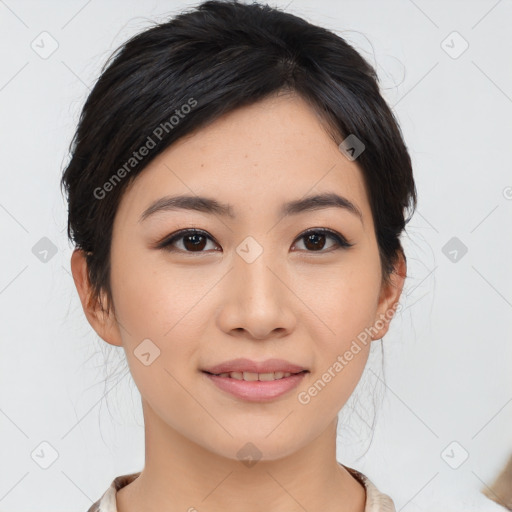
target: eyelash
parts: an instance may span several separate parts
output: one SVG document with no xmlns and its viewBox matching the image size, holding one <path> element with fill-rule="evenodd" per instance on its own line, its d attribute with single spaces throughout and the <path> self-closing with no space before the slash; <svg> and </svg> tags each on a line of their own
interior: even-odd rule
<svg viewBox="0 0 512 512">
<path fill-rule="evenodd" d="M 196 229 L 186 229 L 184 230 L 180 230 L 164 240 L 157 245 L 157 249 L 163 249 L 169 252 L 181 252 L 191 254 L 208 252 L 206 251 L 188 251 L 174 248 L 171 244 L 187 236 L 196 235 L 200 235 L 209 239 L 218 245 L 213 238 L 204 231 Z M 335 231 L 325 228 L 313 228 L 304 232 L 296 238 L 295 243 L 311 234 L 325 234 L 336 242 L 337 247 L 334 249 L 314 251 L 305 250 L 305 252 L 314 253 L 325 253 L 332 252 L 332 250 L 345 249 L 352 247 L 354 244 L 347 241 L 345 237 Z"/>
</svg>

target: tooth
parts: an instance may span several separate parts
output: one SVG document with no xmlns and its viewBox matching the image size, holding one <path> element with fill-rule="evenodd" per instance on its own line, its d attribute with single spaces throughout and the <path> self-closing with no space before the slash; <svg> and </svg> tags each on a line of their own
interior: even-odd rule
<svg viewBox="0 0 512 512">
<path fill-rule="evenodd" d="M 258 379 L 258 373 L 248 372 L 243 372 L 243 379 L 246 381 L 257 381 Z"/>
<path fill-rule="evenodd" d="M 288 377 L 293 374 L 289 372 L 278 372 L 260 373 L 250 372 L 225 372 L 225 373 L 216 374 L 221 377 L 227 377 L 232 378 L 237 380 L 254 381 L 270 381 L 277 380 Z"/>
</svg>

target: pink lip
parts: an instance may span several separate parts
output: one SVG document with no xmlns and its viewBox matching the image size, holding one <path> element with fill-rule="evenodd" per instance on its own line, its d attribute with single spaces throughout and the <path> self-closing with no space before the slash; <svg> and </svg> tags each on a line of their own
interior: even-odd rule
<svg viewBox="0 0 512 512">
<path fill-rule="evenodd" d="M 207 378 L 211 380 L 218 388 L 235 396 L 244 400 L 255 402 L 265 402 L 270 401 L 288 392 L 296 387 L 302 380 L 307 372 L 297 373 L 284 378 L 272 381 L 249 381 L 239 380 L 228 377 L 222 377 L 203 372 Z M 257 372 L 261 374 L 266 372 Z"/>
<path fill-rule="evenodd" d="M 233 372 L 271 373 L 275 372 L 294 373 L 302 372 L 305 368 L 281 359 L 269 359 L 262 362 L 258 362 L 243 358 L 239 358 L 218 364 L 209 368 L 203 369 L 203 371 L 213 374 L 217 374 Z"/>
</svg>

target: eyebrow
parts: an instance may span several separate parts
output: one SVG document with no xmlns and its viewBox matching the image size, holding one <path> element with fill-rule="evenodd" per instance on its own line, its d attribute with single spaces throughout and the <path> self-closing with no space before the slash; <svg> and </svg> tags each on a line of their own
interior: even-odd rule
<svg viewBox="0 0 512 512">
<path fill-rule="evenodd" d="M 187 210 L 191 210 L 228 217 L 232 219 L 236 217 L 233 211 L 232 205 L 221 203 L 214 199 L 202 196 L 188 195 L 179 195 L 177 196 L 165 196 L 153 202 L 140 216 L 139 221 L 140 223 L 155 213 L 163 211 L 173 211 L 182 209 Z M 361 210 L 352 202 L 346 198 L 334 193 L 323 193 L 291 201 L 283 204 L 280 211 L 283 216 L 300 214 L 306 211 L 312 211 L 334 207 L 343 209 L 356 216 L 357 216 L 363 224 L 363 216 Z"/>
</svg>

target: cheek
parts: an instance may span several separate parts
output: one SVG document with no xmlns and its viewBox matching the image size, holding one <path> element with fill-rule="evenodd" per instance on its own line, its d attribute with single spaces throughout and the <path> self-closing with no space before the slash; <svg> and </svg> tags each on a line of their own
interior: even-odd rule
<svg viewBox="0 0 512 512">
<path fill-rule="evenodd" d="M 177 269 L 172 269 L 167 265 L 146 261 L 134 251 L 125 257 L 118 257 L 122 251 L 112 255 L 112 268 L 111 279 L 117 316 L 121 326 L 120 331 L 127 360 L 131 374 L 141 394 L 154 410 L 166 415 L 169 421 L 173 418 L 179 418 L 183 410 L 190 406 L 190 397 L 180 384 L 185 381 L 184 373 L 191 370 L 184 363 L 195 359 L 197 345 L 186 341 L 200 338 L 196 333 L 203 327 L 198 323 L 197 313 L 202 310 L 198 299 L 204 295 L 209 283 L 193 282 Z M 203 311 L 201 318 L 209 318 Z"/>
<path fill-rule="evenodd" d="M 119 257 L 123 253 L 119 250 L 112 253 L 112 286 L 118 319 L 121 325 L 120 332 L 122 337 L 128 363 L 134 379 L 143 395 L 152 396 L 165 392 L 160 398 L 166 403 L 169 396 L 175 394 L 179 395 L 183 392 L 171 375 L 181 382 L 185 373 L 191 369 L 184 363 L 196 361 L 199 344 L 194 341 L 201 339 L 207 322 L 211 317 L 207 310 L 209 303 L 205 296 L 218 280 L 218 276 L 208 273 L 206 267 L 172 265 L 163 258 L 149 258 L 148 252 L 137 254 L 137 250 L 126 254 L 126 257 Z M 144 364 L 142 353 L 150 353 L 145 358 L 153 359 L 153 353 L 158 355 L 148 368 Z"/>
<path fill-rule="evenodd" d="M 205 281 L 192 266 L 182 269 L 177 266 L 167 263 L 163 257 L 155 258 L 156 254 L 143 250 L 122 251 L 122 246 L 112 251 L 112 261 L 111 282 L 118 319 L 126 328 L 123 337 L 128 333 L 133 338 L 132 342 L 146 338 L 153 338 L 162 342 L 176 335 L 180 330 L 194 328 L 190 318 L 194 313 L 194 309 L 208 286 L 208 279 Z"/>
<path fill-rule="evenodd" d="M 309 337 L 315 341 L 316 361 L 314 378 L 320 381 L 315 387 L 321 390 L 322 397 L 318 400 L 317 405 L 328 410 L 339 410 L 345 403 L 358 383 L 367 361 L 371 343 L 368 328 L 374 324 L 380 289 L 380 272 L 379 261 L 370 254 L 360 254 L 335 269 L 331 268 L 328 276 L 317 273 L 315 280 L 316 288 L 311 288 L 312 281 L 304 280 L 301 296 L 318 318 L 305 325 L 309 330 Z"/>
<path fill-rule="evenodd" d="M 317 317 L 317 324 L 325 335 L 318 337 L 318 331 L 313 339 L 319 339 L 323 345 L 322 349 L 329 353 L 335 350 L 342 350 L 353 338 L 373 324 L 377 310 L 381 276 L 378 258 L 370 251 L 361 251 L 350 254 L 337 265 L 331 265 L 322 269 L 314 269 L 307 275 L 303 275 L 299 281 L 300 285 L 298 294 Z"/>
</svg>

